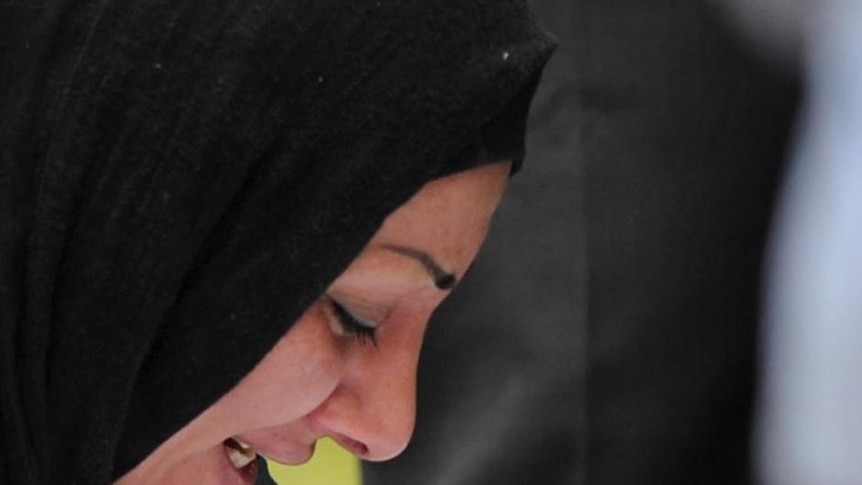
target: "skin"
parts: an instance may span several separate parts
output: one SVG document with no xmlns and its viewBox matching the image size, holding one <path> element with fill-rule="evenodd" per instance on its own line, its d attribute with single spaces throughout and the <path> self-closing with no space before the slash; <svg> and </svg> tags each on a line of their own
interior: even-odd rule
<svg viewBox="0 0 862 485">
<path fill-rule="evenodd" d="M 507 183 L 510 163 L 500 161 L 431 182 L 387 218 L 366 248 L 289 330 L 255 368 L 227 394 L 165 442 L 115 485 L 159 484 L 226 483 L 217 473 L 224 458 L 223 440 L 232 437 L 254 446 L 264 456 L 285 464 L 302 464 L 312 456 L 316 439 L 327 435 L 363 460 L 380 461 L 394 457 L 406 447 L 414 427 L 416 370 L 423 336 L 432 311 L 445 299 L 455 282 L 446 279 L 445 273 L 459 280 L 475 258 Z M 354 315 L 376 324 L 376 342 L 356 338 L 339 322 L 332 302 L 333 298 Z M 417 254 L 426 253 L 439 268 L 433 269 Z M 439 285 L 442 278 L 450 284 Z"/>
</svg>

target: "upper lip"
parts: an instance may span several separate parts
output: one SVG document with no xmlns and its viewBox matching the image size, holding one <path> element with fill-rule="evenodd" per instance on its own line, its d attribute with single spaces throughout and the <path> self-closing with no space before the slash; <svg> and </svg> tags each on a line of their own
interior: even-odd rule
<svg viewBox="0 0 862 485">
<path fill-rule="evenodd" d="M 330 437 L 340 445 L 360 458 L 368 454 L 368 447 L 363 443 L 347 436 L 321 427 L 316 421 L 307 418 L 296 423 L 297 427 L 287 430 L 283 429 L 264 430 L 231 436 L 232 438 L 253 447 L 257 453 L 273 461 L 288 465 L 298 465 L 306 462 L 312 457 L 318 439 L 324 437 Z M 285 438 L 285 434 L 290 434 L 292 438 Z"/>
<path fill-rule="evenodd" d="M 265 439 L 255 439 L 255 437 L 248 438 L 241 435 L 232 437 L 236 440 L 253 447 L 256 452 L 268 459 L 282 464 L 291 465 L 298 465 L 304 463 L 310 459 L 314 452 L 315 446 L 315 441 L 311 441 L 307 443 L 300 441 L 289 442 L 285 444 L 283 441 L 271 442 Z"/>
</svg>

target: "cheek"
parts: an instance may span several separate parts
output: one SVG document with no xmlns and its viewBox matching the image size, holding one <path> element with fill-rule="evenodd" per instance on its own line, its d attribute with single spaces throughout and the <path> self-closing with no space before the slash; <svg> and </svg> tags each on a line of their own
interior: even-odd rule
<svg viewBox="0 0 862 485">
<path fill-rule="evenodd" d="M 345 350 L 342 342 L 331 333 L 319 304 L 314 304 L 293 326 L 254 369 L 230 392 L 217 404 L 226 418 L 238 429 L 230 434 L 284 424 L 306 415 L 326 399 L 337 386 L 343 375 Z"/>
</svg>

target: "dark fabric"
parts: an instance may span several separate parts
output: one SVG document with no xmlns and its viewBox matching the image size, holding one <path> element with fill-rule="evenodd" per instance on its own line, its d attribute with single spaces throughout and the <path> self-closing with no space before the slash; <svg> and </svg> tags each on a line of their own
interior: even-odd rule
<svg viewBox="0 0 862 485">
<path fill-rule="evenodd" d="M 761 256 L 798 95 L 794 82 L 768 70 L 737 37 L 709 1 L 576 0 L 536 0 L 531 3 L 541 23 L 556 35 L 561 46 L 547 67 L 533 109 L 528 147 L 531 163 L 513 181 L 494 230 L 470 274 L 431 324 L 420 371 L 418 420 L 415 438 L 404 455 L 389 463 L 365 465 L 366 485 L 521 485 L 613 485 L 740 484 L 750 482 L 748 462 Z"/>
<path fill-rule="evenodd" d="M 476 162 L 475 135 L 528 96 L 553 45 L 532 21 L 522 2 L 400 1 L 76 1 L 4 2 L 0 9 L 0 195 L 0 484 L 104 484 L 128 471 L 171 434 L 223 394 L 254 365 L 363 246 L 385 216 L 428 181 L 469 157 Z"/>
<path fill-rule="evenodd" d="M 269 474 L 267 460 L 258 454 L 257 461 L 257 466 L 259 471 L 257 477 L 255 481 L 255 485 L 278 485 Z"/>
</svg>

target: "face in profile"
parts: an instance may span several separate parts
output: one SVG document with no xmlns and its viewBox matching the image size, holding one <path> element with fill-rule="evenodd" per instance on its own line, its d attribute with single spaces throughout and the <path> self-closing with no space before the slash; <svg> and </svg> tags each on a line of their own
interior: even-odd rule
<svg viewBox="0 0 862 485">
<path fill-rule="evenodd" d="M 433 181 L 391 215 L 359 255 L 239 384 L 168 440 L 120 480 L 117 484 L 220 484 L 253 483 L 256 473 L 255 454 L 286 464 L 300 464 L 311 458 L 316 440 L 327 435 L 361 459 L 379 461 L 394 457 L 406 447 L 414 426 L 416 368 L 423 336 L 432 311 L 442 302 L 472 262 L 486 234 L 490 219 L 500 200 L 509 172 L 509 163 L 495 163 Z"/>
</svg>

